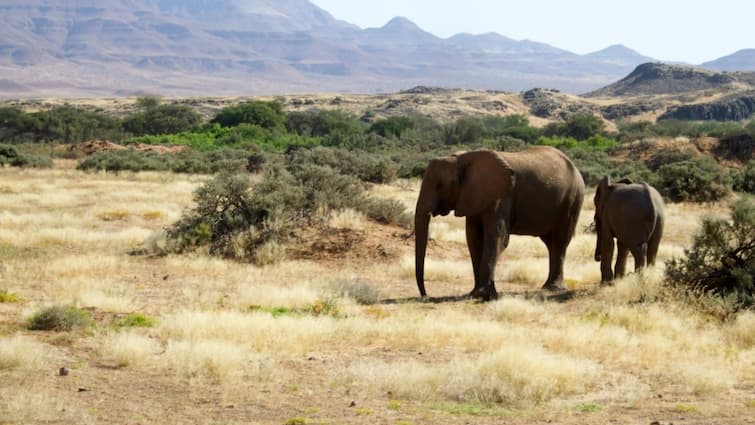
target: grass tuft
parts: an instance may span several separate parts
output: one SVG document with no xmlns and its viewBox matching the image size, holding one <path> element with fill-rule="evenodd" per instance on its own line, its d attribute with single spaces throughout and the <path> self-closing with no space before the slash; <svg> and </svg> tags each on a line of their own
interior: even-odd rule
<svg viewBox="0 0 755 425">
<path fill-rule="evenodd" d="M 5 290 L 0 290 L 0 303 L 7 303 L 11 304 L 14 303 L 20 303 L 21 301 L 19 297 L 12 293 Z"/>
</svg>

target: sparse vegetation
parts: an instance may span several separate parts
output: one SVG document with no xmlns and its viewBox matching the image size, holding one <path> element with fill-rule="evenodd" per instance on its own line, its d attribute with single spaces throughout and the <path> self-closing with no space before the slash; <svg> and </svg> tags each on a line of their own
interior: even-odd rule
<svg viewBox="0 0 755 425">
<path fill-rule="evenodd" d="M 720 296 L 732 295 L 742 306 L 747 307 L 755 305 L 755 242 L 755 201 L 751 198 L 742 198 L 731 205 L 731 221 L 718 218 L 704 218 L 700 231 L 695 236 L 691 248 L 685 250 L 685 259 L 673 259 L 667 263 L 667 278 L 672 285 L 683 286 L 691 291 L 712 292 Z"/>
<path fill-rule="evenodd" d="M 74 306 L 53 305 L 39 310 L 29 317 L 27 327 L 31 330 L 56 331 L 69 331 L 78 328 L 86 327 L 92 324 L 92 320 L 89 313 Z"/>
</svg>

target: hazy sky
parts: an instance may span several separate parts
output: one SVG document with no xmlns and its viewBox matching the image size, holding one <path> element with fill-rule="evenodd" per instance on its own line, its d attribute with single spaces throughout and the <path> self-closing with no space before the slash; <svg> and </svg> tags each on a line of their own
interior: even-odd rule
<svg viewBox="0 0 755 425">
<path fill-rule="evenodd" d="M 755 34 L 752 20 L 755 15 L 755 2 L 748 0 L 630 0 L 366 0 L 311 0 L 336 17 L 364 28 L 382 26 L 394 16 L 405 16 L 427 31 L 444 38 L 462 32 L 478 34 L 492 31 L 518 40 L 527 39 L 543 42 L 580 54 L 596 51 L 613 44 L 623 44 L 643 54 L 660 60 L 685 62 L 697 64 L 724 56 L 744 48 L 755 48 Z"/>
</svg>

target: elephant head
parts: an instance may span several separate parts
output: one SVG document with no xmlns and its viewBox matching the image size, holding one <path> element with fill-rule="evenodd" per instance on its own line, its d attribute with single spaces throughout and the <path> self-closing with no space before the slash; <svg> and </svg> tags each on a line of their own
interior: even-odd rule
<svg viewBox="0 0 755 425">
<path fill-rule="evenodd" d="M 415 212 L 415 228 L 416 246 L 415 271 L 418 288 L 421 296 L 426 296 L 424 281 L 424 263 L 427 245 L 429 224 L 431 216 L 448 215 L 452 209 L 456 217 L 473 217 L 481 214 L 506 198 L 510 200 L 514 183 L 514 174 L 510 166 L 496 152 L 485 150 L 458 153 L 451 156 L 433 159 L 425 170 Z"/>
</svg>

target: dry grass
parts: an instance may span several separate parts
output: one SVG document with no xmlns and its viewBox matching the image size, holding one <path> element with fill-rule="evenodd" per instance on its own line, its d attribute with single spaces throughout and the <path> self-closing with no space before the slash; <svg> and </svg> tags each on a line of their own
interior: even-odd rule
<svg viewBox="0 0 755 425">
<path fill-rule="evenodd" d="M 651 422 L 663 411 L 669 421 L 681 421 L 676 405 L 702 406 L 694 415 L 703 422 L 742 423 L 750 417 L 741 408 L 752 400 L 755 377 L 755 314 L 740 312 L 732 322 L 720 323 L 670 299 L 663 293 L 663 259 L 681 255 L 703 214 L 725 214 L 723 206 L 668 205 L 669 219 L 657 266 L 640 275 L 631 274 L 609 287 L 599 287 L 599 264 L 593 261 L 594 235 L 584 231 L 592 218 L 591 203 L 587 201 L 564 268 L 568 285 L 580 290 L 575 298 L 561 304 L 524 298 L 538 289 L 547 276 L 547 252 L 539 238 L 513 236 L 497 268 L 496 282 L 502 298 L 487 305 L 465 300 L 434 303 L 417 302 L 411 241 L 395 260 L 282 261 L 263 267 L 196 254 L 153 258 L 128 255 L 180 216 L 191 203 L 191 192 L 203 179 L 165 174 L 84 174 L 71 170 L 0 170 L 0 283 L 24 302 L 0 304 L 0 382 L 25 383 L 15 392 L 0 384 L 0 418 L 13 423 L 78 422 L 155 423 L 169 416 L 177 422 L 284 423 L 294 417 L 310 417 L 312 423 L 437 423 L 480 422 L 479 410 L 496 416 L 496 408 L 514 409 L 511 423 L 554 422 L 564 423 Z M 431 236 L 439 241 L 426 260 L 426 278 L 434 296 L 461 295 L 472 289 L 471 265 L 467 257 L 463 219 L 445 217 L 432 220 Z M 52 303 L 87 307 L 96 321 L 95 328 L 54 335 L 24 330 L 24 318 L 38 307 Z M 373 186 L 375 195 L 398 198 L 412 210 L 419 182 L 403 181 L 391 186 Z M 157 319 L 154 327 L 115 331 L 114 322 L 137 310 Z M 370 229 L 362 215 L 344 210 L 328 218 L 333 228 Z M 600 405 L 595 413 L 574 413 L 574 406 Z M 52 376 L 64 364 L 74 369 L 68 378 Z M 99 390 L 79 394 L 81 400 L 71 397 L 79 386 Z M 272 247 L 266 255 L 281 261 L 282 254 Z M 106 391 L 102 388 L 128 388 L 134 391 Z M 355 399 L 359 410 L 346 408 Z"/>
<path fill-rule="evenodd" d="M 29 337 L 21 336 L 15 336 L 13 337 L 0 337 L 0 371 L 9 369 L 32 370 L 39 367 L 43 364 L 45 349 L 44 345 Z"/>
</svg>

